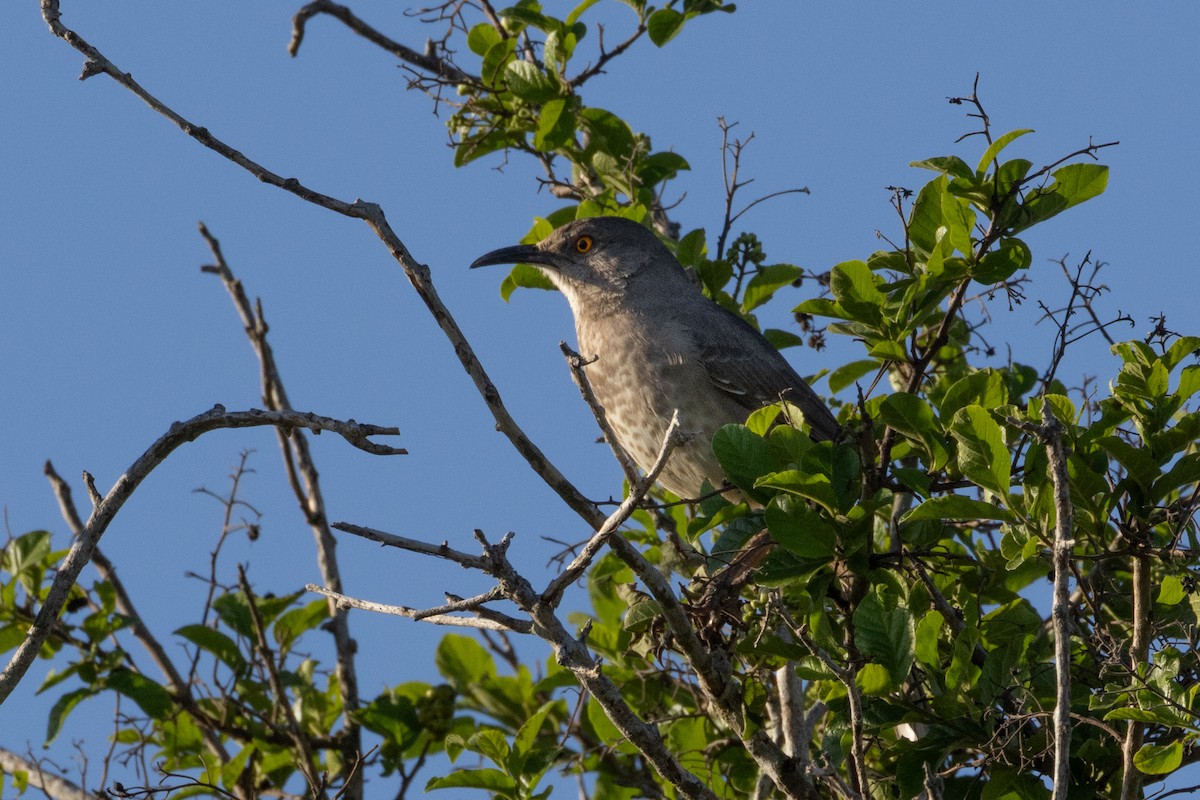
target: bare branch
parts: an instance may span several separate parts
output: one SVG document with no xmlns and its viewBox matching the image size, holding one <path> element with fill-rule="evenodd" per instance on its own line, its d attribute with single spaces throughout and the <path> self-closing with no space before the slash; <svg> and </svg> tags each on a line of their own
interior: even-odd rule
<svg viewBox="0 0 1200 800">
<path fill-rule="evenodd" d="M 335 432 L 362 449 L 381 448 L 385 452 L 395 452 L 395 448 L 386 448 L 367 441 L 367 436 L 399 434 L 397 429 L 339 421 L 309 413 L 289 411 L 262 411 L 228 412 L 218 404 L 212 409 L 184 422 L 176 422 L 133 463 L 95 507 L 85 525 L 58 569 L 46 598 L 24 640 L 0 675 L 0 705 L 4 702 L 27 672 L 52 630 L 75 582 L 83 568 L 90 560 L 100 539 L 115 516 L 145 478 L 177 448 L 210 431 L 219 429 L 269 426 L 298 427 Z"/>
<path fill-rule="evenodd" d="M 514 569 L 504 553 L 510 540 L 508 536 L 497 545 L 489 544 L 481 531 L 476 531 L 477 536 L 484 546 L 488 572 L 497 578 L 507 597 L 532 618 L 535 633 L 553 646 L 557 662 L 571 671 L 583 687 L 596 699 L 615 726 L 654 766 L 658 773 L 684 797 L 713 800 L 717 797 L 700 778 L 683 767 L 666 746 L 656 726 L 641 720 L 629 706 L 616 685 L 604 675 L 599 664 L 592 656 L 583 642 L 569 634 L 548 603 L 543 602 L 526 579 Z"/>
<path fill-rule="evenodd" d="M 127 74 L 122 72 L 87 41 L 61 23 L 58 0 L 42 0 L 42 13 L 53 34 L 61 38 L 89 59 L 84 72 L 85 78 L 104 72 L 132 92 L 190 136 L 249 172 L 263 182 L 284 189 L 307 201 L 344 215 L 365 221 L 381 240 L 400 265 L 405 275 L 451 343 L 456 354 L 496 420 L 497 430 L 504 434 L 536 473 L 574 510 L 595 528 L 602 524 L 605 517 L 545 456 L 512 418 L 501 400 L 499 393 L 448 309 L 442 302 L 433 285 L 428 267 L 418 263 L 389 225 L 382 209 L 377 204 L 361 200 L 349 203 L 309 189 L 294 178 L 284 179 L 211 135 L 207 130 L 188 121 L 151 95 Z"/>
<path fill-rule="evenodd" d="M 282 188 L 309 202 L 366 222 L 388 249 L 453 346 L 454 351 L 496 420 L 496 425 L 537 474 L 596 531 L 604 524 L 606 516 L 568 481 L 514 421 L 501 400 L 500 395 L 434 287 L 427 267 L 417 262 L 387 222 L 383 211 L 376 203 L 360 200 L 351 203 L 311 190 L 294 178 L 284 179 L 187 120 L 158 100 L 76 33 L 61 24 L 58 0 L 42 0 L 42 13 L 51 31 L 87 57 L 84 77 L 105 73 L 120 83 L 194 139 L 242 167 L 263 182 Z M 663 607 L 664 617 L 693 669 L 697 671 L 702 688 L 714 703 L 721 722 L 742 736 L 749 752 L 784 790 L 796 796 L 806 796 L 812 791 L 806 780 L 762 729 L 747 734 L 741 704 L 731 694 L 736 687 L 729 679 L 730 670 L 727 655 L 709 652 L 690 626 L 687 615 L 665 577 L 636 548 L 621 537 L 609 537 L 610 546 L 631 567 Z M 683 792 L 678 780 L 690 787 L 690 779 L 680 777 L 678 764 L 671 763 L 663 774 Z M 569 659 L 591 671 L 590 656 L 584 662 L 570 655 Z M 418 551 L 438 556 L 434 549 L 422 544 Z M 688 796 L 712 796 L 706 788 L 703 794 L 692 794 L 689 787 Z M 619 693 L 612 687 L 611 691 L 619 701 Z"/>
<path fill-rule="evenodd" d="M 287 50 L 292 57 L 296 56 L 304 38 L 308 20 L 319 14 L 326 14 L 339 20 L 357 34 L 387 51 L 406 63 L 444 79 L 457 83 L 480 83 L 480 79 L 463 71 L 447 60 L 418 52 L 388 37 L 356 16 L 348 7 L 325 0 L 317 0 L 302 7 L 293 17 L 292 37 Z"/>
<path fill-rule="evenodd" d="M 1065 800 L 1069 786 L 1071 722 L 1070 703 L 1071 679 L 1070 673 L 1071 657 L 1070 584 L 1073 549 L 1073 513 L 1063 424 L 1055 417 L 1050 403 L 1043 397 L 1041 410 L 1044 422 L 1040 425 L 1011 418 L 1009 422 L 1037 436 L 1045 446 L 1053 488 L 1056 518 L 1052 553 L 1053 567 L 1052 621 L 1054 632 L 1056 684 L 1056 700 L 1053 714 L 1054 742 L 1053 800 Z M 1140 773 L 1133 764 L 1133 754 L 1141 744 L 1140 723 L 1130 720 L 1124 748 L 1125 772 L 1121 797 L 1126 800 L 1141 796 Z M 1135 612 L 1134 651 L 1138 648 L 1139 635 L 1136 623 L 1140 598 L 1135 587 Z M 1134 580 L 1137 586 L 1137 557 L 1135 557 Z"/>
<path fill-rule="evenodd" d="M 392 547 L 436 557 L 452 561 L 465 568 L 487 571 L 487 562 L 484 558 L 452 549 L 445 540 L 441 545 L 433 545 L 423 541 L 406 538 L 367 527 L 338 522 L 332 524 L 333 528 Z"/>
<path fill-rule="evenodd" d="M 631 484 L 629 494 L 617 509 L 594 534 L 576 557 L 548 586 L 542 594 L 542 601 L 554 606 L 559 603 L 566 588 L 579 578 L 615 531 L 633 514 L 657 479 L 675 447 L 691 438 L 690 434 L 681 432 L 677 409 L 669 424 L 655 462 L 645 476 Z"/>
<path fill-rule="evenodd" d="M 596 63 L 587 67 L 577 75 L 569 80 L 568 84 L 573 89 L 577 88 L 596 75 L 602 73 L 606 64 L 612 59 L 620 55 L 640 38 L 647 30 L 645 18 L 643 18 L 630 36 L 611 50 L 605 50 L 603 40 L 603 26 L 598 26 L 598 32 L 600 55 Z"/>
<path fill-rule="evenodd" d="M 452 616 L 433 609 L 420 610 L 404 606 L 388 605 L 351 597 L 308 583 L 305 590 L 331 598 L 340 606 L 352 607 L 372 612 L 400 616 L 433 624 L 498 631 L 509 631 L 525 634 L 532 633 L 532 624 L 527 620 L 521 620 L 480 607 L 478 598 L 446 606 L 458 606 L 449 610 L 472 610 L 481 617 L 470 617 Z"/>
<path fill-rule="evenodd" d="M 323 494 L 307 437 L 295 430 L 289 434 L 277 428 L 277 436 L 289 481 L 300 508 L 311 528 L 317 548 L 317 560 L 325 587 L 335 592 L 343 592 L 343 585 L 336 555 L 336 540 L 330 528 Z M 201 270 L 216 274 L 221 280 L 233 302 L 260 363 L 263 402 L 270 409 L 285 410 L 291 407 L 272 349 L 267 340 L 268 329 L 261 302 L 252 308 L 241 281 L 235 278 L 225 258 L 218 241 L 201 222 L 198 230 L 209 246 L 216 264 Z M 335 643 L 336 674 L 346 712 L 354 712 L 360 705 L 355 662 L 357 647 L 350 634 L 347 609 L 331 603 L 330 631 Z M 346 713 L 342 756 L 345 764 L 354 764 L 361 758 L 362 746 L 361 728 L 350 713 Z M 348 775 L 343 796 L 348 800 L 362 800 L 363 787 L 361 770 Z"/>
<path fill-rule="evenodd" d="M 1053 800 L 1065 800 L 1070 784 L 1070 752 L 1071 729 L 1070 711 L 1071 693 L 1070 581 L 1073 546 L 1073 514 L 1063 425 L 1055 417 L 1049 402 L 1043 397 L 1042 412 L 1044 421 L 1042 438 L 1045 446 L 1053 484 L 1056 515 L 1053 550 L 1053 590 L 1052 613 L 1055 635 L 1056 699 L 1053 718 L 1054 734 L 1054 761 Z"/>
<path fill-rule="evenodd" d="M 28 785 L 41 791 L 52 800 L 101 800 L 106 796 L 102 793 L 93 793 L 58 775 L 46 771 L 41 764 L 23 757 L 9 750 L 0 748 L 0 774 L 13 775 L 20 772 L 26 773 Z"/>
</svg>

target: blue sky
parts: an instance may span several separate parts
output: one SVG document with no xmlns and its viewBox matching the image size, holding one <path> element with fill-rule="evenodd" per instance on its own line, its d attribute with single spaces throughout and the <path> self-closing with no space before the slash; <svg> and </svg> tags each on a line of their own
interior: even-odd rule
<svg viewBox="0 0 1200 800">
<path fill-rule="evenodd" d="M 107 77 L 78 82 L 81 56 L 48 33 L 33 2 L 0 4 L 0 182 L 0 415 L 0 501 L 12 534 L 44 527 L 67 539 L 41 468 L 47 457 L 81 491 L 79 471 L 91 471 L 104 491 L 168 424 L 221 402 L 231 409 L 260 405 L 256 363 L 218 281 L 198 270 L 211 259 L 195 225 L 205 221 L 251 295 L 263 298 L 276 354 L 296 408 L 399 427 L 410 456 L 376 459 L 325 435 L 313 442 L 331 517 L 472 549 L 471 529 L 518 533 L 512 556 L 535 575 L 554 549 L 540 537 L 580 540 L 585 529 L 506 444 L 436 326 L 369 229 L 269 187 L 196 144 Z M 916 159 L 954 152 L 975 163 L 977 143 L 953 144 L 972 124 L 946 97 L 968 93 L 975 75 L 996 131 L 1034 127 L 1012 150 L 1040 165 L 1094 141 L 1122 141 L 1101 156 L 1112 168 L 1107 194 L 1046 224 L 1028 239 L 1034 254 L 1030 300 L 1011 315 L 997 304 L 993 340 L 1017 359 L 1044 366 L 1053 331 L 1035 323 L 1037 298 L 1053 303 L 1066 296 L 1053 259 L 1091 253 L 1110 264 L 1101 277 L 1113 289 L 1101 308 L 1132 314 L 1140 337 L 1160 311 L 1174 330 L 1196 333 L 1193 232 L 1197 218 L 1197 5 L 1115 3 L 781 3 L 748 2 L 736 14 L 699 20 L 661 52 L 646 42 L 586 88 L 585 102 L 612 110 L 693 165 L 675 191 L 687 194 L 673 214 L 686 228 L 718 229 L 722 210 L 718 115 L 756 136 L 742 168 L 756 180 L 744 197 L 803 185 L 812 193 L 762 204 L 743 221 L 762 236 L 769 258 L 820 270 L 879 248 L 874 232 L 897 229 L 885 186 L 918 187 L 929 176 L 906 165 Z M 507 305 L 497 295 L 503 269 L 469 272 L 465 266 L 485 251 L 514 242 L 557 202 L 537 190 L 531 163 L 493 158 L 454 170 L 443 124 L 388 56 L 330 20 L 315 20 L 298 59 L 287 56 L 291 3 L 67 3 L 63 19 L 175 109 L 270 168 L 337 197 L 377 201 L 416 258 L 425 263 L 515 416 L 560 468 L 593 498 L 620 493 L 620 476 L 569 378 L 556 343 L 574 339 L 566 303 L 550 292 L 519 292 Z M 242 449 L 255 449 L 244 497 L 263 512 L 261 540 L 231 544 L 222 563 L 247 562 L 258 589 L 283 593 L 317 578 L 311 537 L 287 492 L 273 436 L 267 430 L 214 433 L 182 449 L 144 484 L 101 543 L 160 636 L 193 619 L 203 588 L 184 572 L 202 569 L 220 527 L 220 507 L 195 489 L 223 490 Z M 339 550 L 351 594 L 415 607 L 486 588 L 462 570 L 344 539 Z M 431 671 L 433 649 L 442 632 L 409 621 L 356 614 L 364 694 Z M 0 747 L 40 743 L 49 699 L 32 696 L 48 665 L 40 662 L 0 714 Z M 366 3 L 356 9 L 371 23 L 418 48 L 429 33 L 394 4 Z M 1058 373 L 1110 379 L 1115 365 L 1099 340 L 1084 342 Z M 858 356 L 853 343 L 837 342 L 828 353 L 790 353 L 802 373 Z M 112 711 L 104 699 L 76 713 L 59 743 L 82 738 Z M 627 10 L 606 12 L 611 42 L 629 27 Z"/>
</svg>

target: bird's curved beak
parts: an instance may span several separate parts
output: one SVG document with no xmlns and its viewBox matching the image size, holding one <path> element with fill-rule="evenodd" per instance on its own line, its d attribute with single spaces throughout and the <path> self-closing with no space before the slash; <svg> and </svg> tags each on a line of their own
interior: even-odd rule
<svg viewBox="0 0 1200 800">
<path fill-rule="evenodd" d="M 553 266 L 552 256 L 534 245 L 517 245 L 494 250 L 478 258 L 470 265 L 471 269 L 489 265 L 526 263 L 548 266 Z"/>
</svg>

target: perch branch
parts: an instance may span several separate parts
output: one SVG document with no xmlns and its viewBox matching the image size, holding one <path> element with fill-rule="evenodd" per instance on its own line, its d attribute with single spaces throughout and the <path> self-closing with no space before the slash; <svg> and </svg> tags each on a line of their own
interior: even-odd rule
<svg viewBox="0 0 1200 800">
<path fill-rule="evenodd" d="M 629 494 L 616 510 L 592 536 L 572 562 L 557 576 L 550 583 L 542 595 L 542 600 L 554 606 L 560 602 L 564 591 L 581 576 L 604 545 L 637 508 L 658 477 L 675 447 L 690 438 L 690 434 L 681 433 L 678 410 L 673 415 L 654 463 L 644 478 L 638 479 L 631 484 Z"/>
</svg>

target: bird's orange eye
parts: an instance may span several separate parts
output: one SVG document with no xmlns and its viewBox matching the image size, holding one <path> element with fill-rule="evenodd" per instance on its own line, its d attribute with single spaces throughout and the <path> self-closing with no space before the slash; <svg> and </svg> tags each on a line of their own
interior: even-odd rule
<svg viewBox="0 0 1200 800">
<path fill-rule="evenodd" d="M 585 254 L 591 250 L 593 246 L 593 240 L 591 236 L 583 235 L 578 238 L 575 242 L 575 248 L 578 253 Z"/>
</svg>

